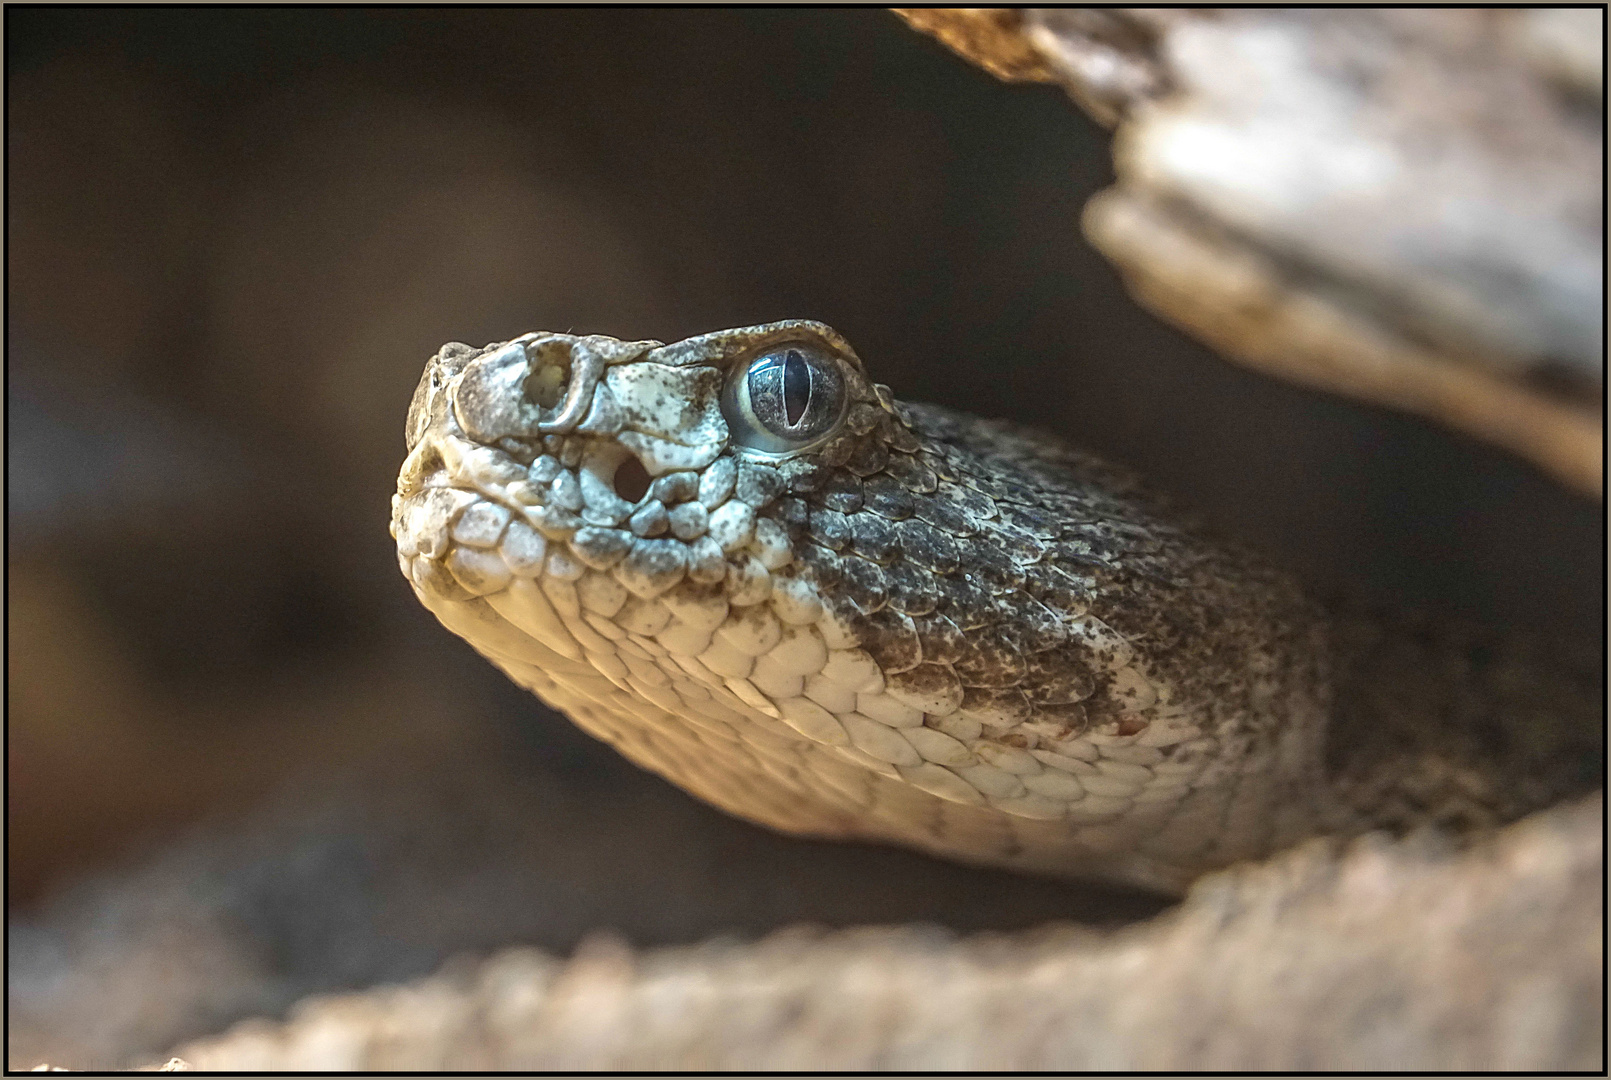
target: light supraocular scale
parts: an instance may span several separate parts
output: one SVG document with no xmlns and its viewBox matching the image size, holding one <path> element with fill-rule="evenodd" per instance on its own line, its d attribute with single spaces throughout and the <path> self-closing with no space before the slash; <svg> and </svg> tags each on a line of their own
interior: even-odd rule
<svg viewBox="0 0 1611 1080">
<path fill-rule="evenodd" d="M 931 407 L 904 405 L 868 378 L 850 345 L 821 323 L 790 321 L 699 336 L 676 344 L 538 332 L 482 349 L 448 344 L 429 362 L 409 412 L 409 450 L 392 504 L 399 565 L 424 605 L 508 675 L 636 762 L 732 813 L 796 834 L 891 841 L 974 862 L 1177 889 L 1201 870 L 1263 853 L 1312 832 L 1363 828 L 1372 820 L 1325 763 L 1331 686 L 1324 620 L 1288 579 L 1168 522 L 1125 474 L 1043 437 Z"/>
</svg>

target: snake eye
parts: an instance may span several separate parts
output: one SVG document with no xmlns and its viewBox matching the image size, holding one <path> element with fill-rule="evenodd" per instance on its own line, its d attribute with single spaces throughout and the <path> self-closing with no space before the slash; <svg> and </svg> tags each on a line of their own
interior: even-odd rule
<svg viewBox="0 0 1611 1080">
<path fill-rule="evenodd" d="M 845 412 L 846 390 L 843 374 L 836 359 L 805 343 L 779 346 L 733 370 L 723 394 L 723 411 L 736 444 L 774 455 L 795 452 L 822 441 L 836 429 Z"/>
</svg>

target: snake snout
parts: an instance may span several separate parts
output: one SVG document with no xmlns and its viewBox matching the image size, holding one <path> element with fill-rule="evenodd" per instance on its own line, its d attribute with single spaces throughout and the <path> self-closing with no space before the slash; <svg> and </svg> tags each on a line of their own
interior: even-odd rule
<svg viewBox="0 0 1611 1080">
<path fill-rule="evenodd" d="M 477 442 L 491 444 L 502 438 L 530 439 L 575 433 L 612 434 L 622 425 L 618 409 L 602 391 L 606 369 L 638 358 L 659 342 L 624 342 L 593 336 L 580 337 L 564 334 L 529 334 L 487 352 L 466 366 L 451 388 L 455 419 L 464 433 Z"/>
<path fill-rule="evenodd" d="M 584 339 L 551 337 L 533 342 L 525 347 L 529 372 L 524 385 L 527 400 L 542 408 L 547 417 L 538 422 L 537 431 L 543 434 L 564 434 L 575 430 L 593 404 L 594 392 L 602 378 L 607 358 Z"/>
</svg>

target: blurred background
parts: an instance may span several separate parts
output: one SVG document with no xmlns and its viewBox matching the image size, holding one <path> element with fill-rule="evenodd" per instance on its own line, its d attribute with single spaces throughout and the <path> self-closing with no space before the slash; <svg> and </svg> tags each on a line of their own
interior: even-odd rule
<svg viewBox="0 0 1611 1080">
<path fill-rule="evenodd" d="M 1571 636 L 1599 633 L 1604 593 L 1602 513 L 1505 455 L 1412 419 L 1276 384 L 1231 366 L 1138 310 L 1077 230 L 1080 206 L 1110 181 L 1107 135 L 1049 86 L 1003 86 L 880 11 L 32 9 L 8 9 L 7 837 L 11 1054 L 75 1064 L 163 1046 L 311 991 L 427 972 L 450 954 L 519 940 L 568 951 L 585 932 L 612 926 L 640 945 L 763 932 L 798 918 L 837 924 L 928 919 L 958 930 L 1012 929 L 1056 916 L 1111 922 L 1158 911 L 1155 899 L 953 868 L 905 853 L 785 841 L 706 809 L 575 732 L 434 623 L 399 576 L 386 527 L 406 409 L 424 361 L 446 340 L 483 344 L 537 328 L 663 339 L 793 316 L 838 328 L 896 394 L 1040 425 L 1141 471 L 1217 527 L 1260 547 L 1319 588 Z"/>
</svg>

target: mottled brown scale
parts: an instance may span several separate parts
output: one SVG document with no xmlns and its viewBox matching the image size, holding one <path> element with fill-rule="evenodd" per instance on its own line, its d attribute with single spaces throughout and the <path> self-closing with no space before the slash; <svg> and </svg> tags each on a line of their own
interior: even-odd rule
<svg viewBox="0 0 1611 1080">
<path fill-rule="evenodd" d="M 884 607 L 865 615 L 852 608 L 846 621 L 856 629 L 863 645 L 886 674 L 904 672 L 916 667 L 923 659 L 922 645 L 913 620 L 900 612 Z"/>
<path fill-rule="evenodd" d="M 955 538 L 962 538 L 974 535 L 979 529 L 976 518 L 942 491 L 938 497 L 914 497 L 912 501 L 914 515 L 918 520 Z"/>
<path fill-rule="evenodd" d="M 778 470 L 763 464 L 741 462 L 738 466 L 734 494 L 737 499 L 757 508 L 768 504 L 786 491 L 786 484 Z"/>
<path fill-rule="evenodd" d="M 846 601 L 861 612 L 871 612 L 886 606 L 891 582 L 879 564 L 851 553 L 843 557 L 839 564 L 840 581 Z"/>
<path fill-rule="evenodd" d="M 909 492 L 893 477 L 884 474 L 871 477 L 862 482 L 864 508 L 890 521 L 902 521 L 914 516 L 916 504 Z"/>
<path fill-rule="evenodd" d="M 989 688 L 1015 686 L 1022 681 L 1027 671 L 1027 662 L 1000 621 L 980 629 L 967 637 L 962 656 L 952 663 L 967 686 Z"/>
<path fill-rule="evenodd" d="M 850 526 L 845 514 L 819 506 L 810 508 L 807 517 L 807 534 L 812 541 L 837 551 L 843 550 L 850 541 Z"/>
<path fill-rule="evenodd" d="M 999 619 L 999 609 L 991 591 L 978 579 L 966 570 L 945 577 L 943 602 L 940 610 L 965 632 L 990 625 Z"/>
<path fill-rule="evenodd" d="M 936 613 L 920 616 L 907 612 L 913 619 L 914 626 L 923 645 L 925 658 L 938 663 L 953 664 L 965 654 L 965 634 L 947 615 Z"/>
<path fill-rule="evenodd" d="M 941 583 L 930 573 L 920 569 L 905 560 L 883 568 L 884 581 L 887 588 L 890 605 L 909 616 L 918 617 L 935 613 L 942 599 Z M 859 540 L 856 546 L 858 555 L 874 558 Z M 894 550 L 891 545 L 880 549 L 887 554 Z"/>
<path fill-rule="evenodd" d="M 939 574 L 950 574 L 958 568 L 961 559 L 955 538 L 920 518 L 914 517 L 899 522 L 894 531 L 902 556 L 920 566 Z"/>
<path fill-rule="evenodd" d="M 1090 669 L 1085 651 L 1073 647 L 1066 641 L 1025 657 L 1025 671 L 1021 686 L 1025 698 L 1034 704 L 1046 706 L 1084 701 L 1095 692 L 1098 675 Z"/>
<path fill-rule="evenodd" d="M 1036 702 L 1033 717 L 1034 732 L 1049 742 L 1060 742 L 1081 734 L 1089 728 L 1089 715 L 1083 704 L 1078 702 L 1046 703 Z M 1093 683 L 1085 687 L 1087 697 L 1095 688 Z M 1132 732 L 1120 732 L 1127 735 Z"/>
<path fill-rule="evenodd" d="M 846 517 L 851 544 L 858 556 L 886 566 L 890 565 L 898 555 L 895 534 L 890 524 L 876 515 L 864 514 L 853 514 Z"/>
<path fill-rule="evenodd" d="M 864 500 L 859 479 L 847 473 L 834 474 L 828 485 L 816 488 L 794 487 L 797 491 L 815 493 L 820 504 L 830 510 L 849 515 L 855 514 L 863 508 Z"/>
</svg>

